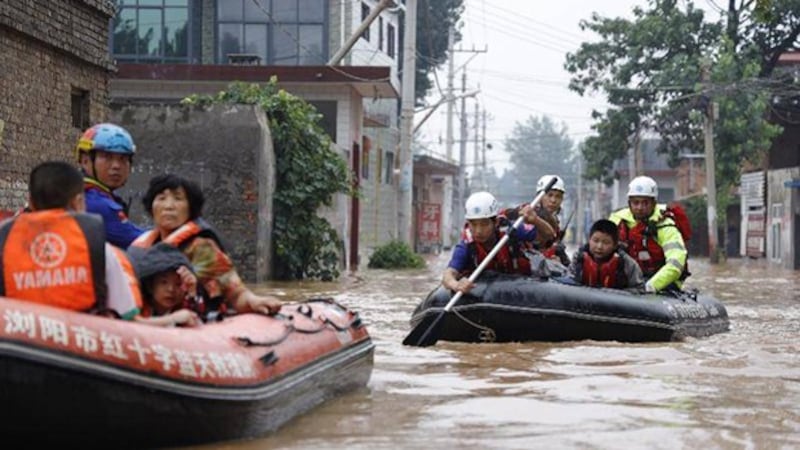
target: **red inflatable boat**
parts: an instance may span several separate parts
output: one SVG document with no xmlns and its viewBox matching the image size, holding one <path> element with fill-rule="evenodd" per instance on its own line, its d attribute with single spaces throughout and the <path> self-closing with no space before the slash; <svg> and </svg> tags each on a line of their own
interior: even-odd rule
<svg viewBox="0 0 800 450">
<path fill-rule="evenodd" d="M 289 420 L 337 394 L 365 386 L 371 374 L 374 345 L 357 314 L 327 298 L 285 305 L 276 317 L 251 314 L 233 316 L 195 328 L 161 328 L 0 298 L 0 408 L 3 412 L 0 422 L 3 436 L 23 438 L 26 446 L 40 441 L 85 446 L 142 447 L 182 445 L 257 436 L 274 430 Z"/>
</svg>

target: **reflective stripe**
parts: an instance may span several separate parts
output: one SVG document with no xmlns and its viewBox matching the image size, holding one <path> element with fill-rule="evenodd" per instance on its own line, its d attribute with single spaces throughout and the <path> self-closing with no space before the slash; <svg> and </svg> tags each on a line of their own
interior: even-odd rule
<svg viewBox="0 0 800 450">
<path fill-rule="evenodd" d="M 683 270 L 684 265 L 678 260 L 676 259 L 669 259 L 665 262 L 675 267 L 679 270 Z"/>
<path fill-rule="evenodd" d="M 671 250 L 680 250 L 684 251 L 686 250 L 684 246 L 679 242 L 671 242 L 666 244 L 662 247 L 665 252 Z"/>
</svg>

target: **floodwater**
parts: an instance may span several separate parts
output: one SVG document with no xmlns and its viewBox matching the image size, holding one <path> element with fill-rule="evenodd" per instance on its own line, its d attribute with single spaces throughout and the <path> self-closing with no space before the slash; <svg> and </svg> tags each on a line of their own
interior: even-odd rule
<svg viewBox="0 0 800 450">
<path fill-rule="evenodd" d="M 800 448 L 800 273 L 767 267 L 763 261 L 736 259 L 719 266 L 710 266 L 703 260 L 691 259 L 692 276 L 688 284 L 724 301 L 731 319 L 731 332 L 682 342 L 634 344 L 586 341 L 560 343 L 460 344 L 440 341 L 430 348 L 403 347 L 400 343 L 409 330 L 408 320 L 417 302 L 436 285 L 448 255 L 431 257 L 428 270 L 397 272 L 366 270 L 335 283 L 269 285 L 260 291 L 282 294 L 287 300 L 326 294 L 361 313 L 377 346 L 373 374 L 367 388 L 333 399 L 295 419 L 271 435 L 252 440 L 216 444 L 213 448 L 244 449 L 300 449 L 315 448 L 388 449 L 436 448 L 485 449 L 573 448 L 578 449 L 779 449 Z"/>
</svg>

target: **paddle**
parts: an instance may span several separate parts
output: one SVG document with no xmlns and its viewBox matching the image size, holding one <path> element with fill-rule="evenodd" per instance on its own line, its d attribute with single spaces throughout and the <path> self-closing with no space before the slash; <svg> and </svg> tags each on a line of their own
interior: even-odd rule
<svg viewBox="0 0 800 450">
<path fill-rule="evenodd" d="M 424 317 L 411 331 L 402 342 L 405 345 L 424 347 L 433 345 L 438 341 L 444 317 L 453 307 L 462 296 L 464 292 L 458 291 L 450 300 L 441 312 L 434 317 L 428 316 Z M 502 248 L 510 238 L 509 234 L 505 234 L 497 243 L 491 251 L 472 274 L 468 278 L 469 282 L 474 282 Z M 530 204 L 532 208 L 536 206 L 557 181 L 557 177 L 553 177 L 544 190 L 539 193 Z M 512 225 L 512 229 L 516 229 L 524 220 L 524 216 L 520 215 Z"/>
</svg>

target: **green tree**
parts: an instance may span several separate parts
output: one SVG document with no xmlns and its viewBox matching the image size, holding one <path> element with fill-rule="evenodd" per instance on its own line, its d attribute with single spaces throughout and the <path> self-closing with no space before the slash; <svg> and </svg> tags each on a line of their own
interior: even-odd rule
<svg viewBox="0 0 800 450">
<path fill-rule="evenodd" d="M 275 277 L 279 279 L 317 278 L 328 281 L 339 276 L 338 266 L 341 241 L 336 232 L 327 220 L 316 214 L 321 206 L 331 206 L 334 193 L 351 192 L 346 162 L 333 148 L 331 140 L 319 124 L 321 116 L 314 107 L 298 97 L 277 88 L 277 81 L 274 76 L 266 85 L 233 83 L 227 89 L 214 96 L 191 96 L 184 100 L 184 104 L 237 103 L 259 105 L 267 113 L 276 159 L 276 191 L 274 196 L 273 265 Z"/>
<path fill-rule="evenodd" d="M 781 129 L 767 121 L 772 95 L 772 82 L 762 79 L 773 74 L 779 55 L 796 44 L 800 27 L 800 0 L 776 0 L 768 2 L 730 1 L 718 20 L 708 21 L 703 12 L 690 3 L 673 0 L 651 0 L 647 8 L 634 8 L 633 20 L 604 18 L 596 14 L 580 25 L 598 34 L 600 42 L 584 43 L 575 53 L 567 55 L 565 68 L 573 74 L 569 87 L 580 95 L 590 92 L 603 92 L 613 106 L 603 113 L 594 112 L 596 136 L 586 140 L 582 150 L 587 162 L 586 177 L 608 181 L 612 161 L 625 156 L 637 129 L 655 130 L 662 139 L 660 151 L 669 153 L 675 161 L 682 150 L 691 149 L 695 152 L 703 149 L 702 123 L 711 103 L 718 105 L 719 118 L 715 121 L 714 136 L 719 223 L 723 223 L 732 185 L 738 183 L 742 163 L 759 159 Z M 701 82 L 701 67 L 705 61 L 711 62 L 710 83 Z"/>
<path fill-rule="evenodd" d="M 420 101 L 425 98 L 432 87 L 434 82 L 430 75 L 439 67 L 447 61 L 448 56 L 448 30 L 451 25 L 455 27 L 454 41 L 459 43 L 461 36 L 457 26 L 464 9 L 463 0 L 419 0 L 417 4 L 417 32 L 416 45 L 417 57 L 416 62 L 415 95 L 416 100 Z"/>
<path fill-rule="evenodd" d="M 529 201 L 535 191 L 536 183 L 541 176 L 548 174 L 557 174 L 564 178 L 567 185 L 574 185 L 573 154 L 573 141 L 568 137 L 566 124 L 556 124 L 550 117 L 544 115 L 540 117 L 531 116 L 523 123 L 516 122 L 511 134 L 505 139 L 505 149 L 510 155 L 510 160 L 512 164 L 511 175 L 516 182 L 515 189 L 519 197 L 515 201 L 519 203 Z"/>
</svg>

